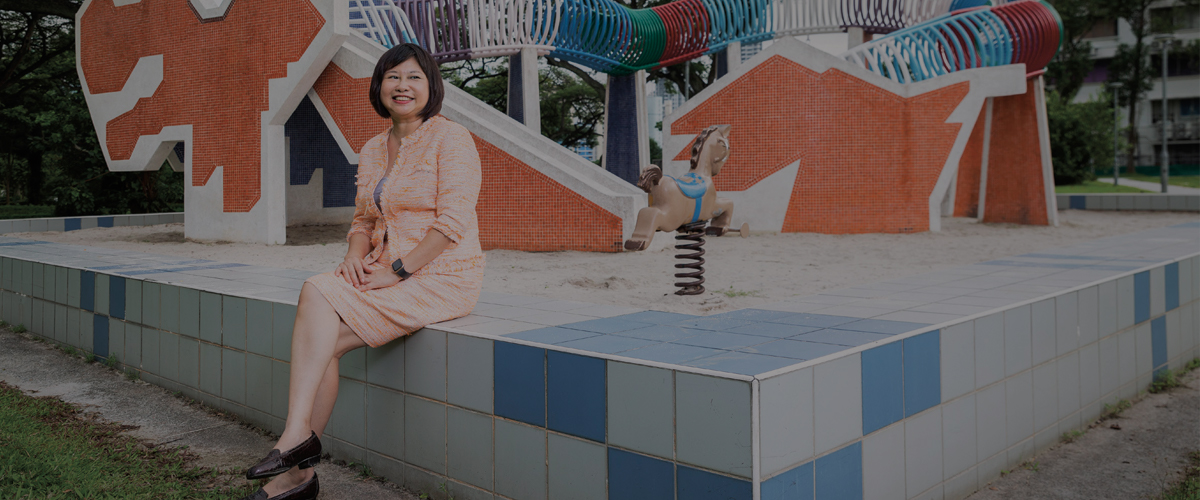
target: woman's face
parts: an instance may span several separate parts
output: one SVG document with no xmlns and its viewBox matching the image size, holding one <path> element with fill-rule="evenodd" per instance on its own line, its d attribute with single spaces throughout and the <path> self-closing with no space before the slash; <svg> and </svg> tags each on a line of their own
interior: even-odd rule
<svg viewBox="0 0 1200 500">
<path fill-rule="evenodd" d="M 429 86 L 427 78 L 416 59 L 412 57 L 385 72 L 381 86 L 380 100 L 388 111 L 393 119 L 409 120 L 420 119 L 420 113 L 426 106 L 429 95 Z"/>
</svg>

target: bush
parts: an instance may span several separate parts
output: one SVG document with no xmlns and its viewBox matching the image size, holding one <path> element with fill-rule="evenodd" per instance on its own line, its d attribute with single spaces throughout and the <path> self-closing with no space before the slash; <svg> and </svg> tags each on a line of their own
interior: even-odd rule
<svg viewBox="0 0 1200 500">
<path fill-rule="evenodd" d="M 1055 185 L 1077 184 L 1094 179 L 1092 172 L 1093 167 L 1100 169 L 1111 168 L 1113 160 L 1113 114 L 1110 104 L 1103 99 L 1080 103 L 1072 103 L 1059 96 L 1057 92 L 1049 91 L 1046 95 L 1048 121 Z"/>
</svg>

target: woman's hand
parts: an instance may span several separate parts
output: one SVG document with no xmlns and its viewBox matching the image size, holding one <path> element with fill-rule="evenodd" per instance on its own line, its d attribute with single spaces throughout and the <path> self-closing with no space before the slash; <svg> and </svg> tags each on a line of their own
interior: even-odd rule
<svg viewBox="0 0 1200 500">
<path fill-rule="evenodd" d="M 350 256 L 347 256 L 344 260 L 336 269 L 333 275 L 343 277 L 347 283 L 359 289 L 368 278 L 372 272 L 364 263 L 363 258 Z"/>
<path fill-rule="evenodd" d="M 391 272 L 373 272 L 364 279 L 361 285 L 356 287 L 359 291 L 367 291 L 395 285 L 401 281 L 400 277 L 396 274 Z"/>
</svg>

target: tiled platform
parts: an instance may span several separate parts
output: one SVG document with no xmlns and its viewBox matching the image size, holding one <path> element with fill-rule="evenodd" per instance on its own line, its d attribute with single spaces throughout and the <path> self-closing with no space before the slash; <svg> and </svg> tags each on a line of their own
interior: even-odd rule
<svg viewBox="0 0 1200 500">
<path fill-rule="evenodd" d="M 1061 209 L 1086 210 L 1158 211 L 1175 211 L 1200 212 L 1200 195 L 1194 194 L 1129 193 L 1096 193 L 1092 194 L 1057 194 L 1057 206 Z"/>
<path fill-rule="evenodd" d="M 174 213 L 142 214 L 99 216 L 90 216 L 0 220 L 0 234 L 27 232 L 60 232 L 99 227 L 118 227 L 151 225 L 184 222 L 184 213 Z"/>
<path fill-rule="evenodd" d="M 369 464 L 377 473 L 432 493 L 444 482 L 454 498 L 771 499 L 960 498 L 1099 414 L 1105 404 L 1133 395 L 1165 367 L 1177 367 L 1200 353 L 1200 221 L 778 302 L 765 306 L 703 317 L 487 292 L 471 316 L 436 325 L 379 349 L 355 351 L 342 360 L 340 398 L 325 440 L 336 455 Z M 46 337 L 117 359 L 149 380 L 278 431 L 285 415 L 290 331 L 304 272 L 0 238 L 1 316 Z"/>
</svg>

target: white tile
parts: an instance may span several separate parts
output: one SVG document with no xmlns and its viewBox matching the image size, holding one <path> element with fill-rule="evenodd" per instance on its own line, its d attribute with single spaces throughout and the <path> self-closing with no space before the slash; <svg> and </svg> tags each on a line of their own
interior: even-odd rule
<svg viewBox="0 0 1200 500">
<path fill-rule="evenodd" d="M 1034 424 L 1032 371 L 1025 371 L 1005 381 L 1005 393 L 1006 445 L 1011 446 L 1033 435 Z M 983 426 L 982 418 L 979 425 Z"/>
<path fill-rule="evenodd" d="M 1116 390 L 1120 384 L 1121 362 L 1119 346 L 1119 338 L 1116 336 L 1110 336 L 1099 341 L 1100 351 L 1100 361 L 1099 365 L 1100 375 L 1100 396 L 1104 397 Z"/>
<path fill-rule="evenodd" d="M 1027 454 L 1022 451 L 1021 457 L 1022 461 L 1030 458 L 1038 451 L 1044 450 L 1056 444 L 1061 435 L 1057 426 L 1052 425 L 1047 428 L 1038 432 L 1035 436 L 1033 446 L 1033 450 Z M 1010 454 L 1010 460 L 1014 456 Z"/>
<path fill-rule="evenodd" d="M 1098 339 L 1098 287 L 1091 287 L 1078 291 L 1078 298 L 1079 345 L 1085 345 L 1094 342 Z"/>
<path fill-rule="evenodd" d="M 1079 299 L 1077 293 L 1073 292 L 1055 297 L 1056 338 L 1057 348 L 1056 354 L 1060 356 L 1076 349 L 1080 345 L 1079 312 Z"/>
<path fill-rule="evenodd" d="M 999 314 L 994 314 L 975 320 L 974 324 L 975 338 L 974 344 L 975 370 L 975 388 L 983 387 L 996 382 L 1004 378 L 1005 344 L 1003 325 L 1004 325 L 1003 317 Z"/>
<path fill-rule="evenodd" d="M 1134 324 L 1134 276 L 1126 276 L 1117 280 L 1116 289 L 1117 331 L 1122 330 Z"/>
<path fill-rule="evenodd" d="M 944 328 L 940 333 L 941 397 L 943 402 L 975 390 L 975 360 L 976 354 L 974 346 L 974 322 L 970 321 Z"/>
<path fill-rule="evenodd" d="M 1080 412 L 1074 412 L 1067 415 L 1058 422 L 1058 428 L 1057 433 L 1059 436 L 1082 428 L 1081 421 L 1081 416 Z"/>
<path fill-rule="evenodd" d="M 1185 304 L 1193 301 L 1192 284 L 1192 259 L 1185 259 L 1179 262 L 1179 276 L 1180 298 L 1180 304 Z"/>
<path fill-rule="evenodd" d="M 937 406 L 930 410 L 904 420 L 905 436 L 905 447 L 906 490 L 909 497 L 919 494 L 942 482 L 943 476 L 942 431 L 942 420 L 941 407 Z"/>
<path fill-rule="evenodd" d="M 943 472 L 943 477 L 951 477 L 976 464 L 977 459 L 976 434 L 976 395 L 972 394 L 949 402 L 944 404 L 942 409 L 943 455 L 944 459 Z"/>
<path fill-rule="evenodd" d="M 1117 313 L 1116 290 L 1116 280 L 1102 283 L 1097 286 L 1097 306 L 1098 310 L 1097 321 L 1098 336 L 1102 338 L 1117 331 Z"/>
<path fill-rule="evenodd" d="M 1031 305 L 1032 346 L 1031 351 L 1032 364 L 1035 366 L 1056 356 L 1057 351 L 1056 340 L 1055 299 L 1047 299 Z"/>
<path fill-rule="evenodd" d="M 816 454 L 824 453 L 862 436 L 862 404 L 861 359 L 859 353 L 817 365 L 814 369 L 815 450 Z"/>
<path fill-rule="evenodd" d="M 1089 344 L 1080 350 L 1079 357 L 1080 406 L 1085 406 L 1094 403 L 1100 399 L 1100 344 Z"/>
<path fill-rule="evenodd" d="M 1157 267 L 1150 270 L 1150 317 L 1154 318 L 1161 315 L 1165 312 L 1165 267 Z"/>
<path fill-rule="evenodd" d="M 1194 349 L 1197 344 L 1197 337 L 1200 333 L 1196 328 L 1193 319 L 1193 309 L 1196 304 L 1189 304 L 1179 309 L 1181 340 L 1181 352 L 1184 353 L 1186 358 L 1195 358 Z"/>
<path fill-rule="evenodd" d="M 1006 468 L 1009 470 L 1015 469 L 1018 465 L 1034 455 L 1035 451 L 1035 437 L 1031 436 L 1030 438 L 1021 441 L 1017 443 L 1012 447 L 1007 450 Z M 1049 430 L 1042 433 L 1053 431 Z"/>
<path fill-rule="evenodd" d="M 1034 367 L 1033 372 L 1034 429 L 1039 431 L 1053 424 L 1058 420 L 1058 390 L 1056 362 L 1050 362 Z"/>
<path fill-rule="evenodd" d="M 963 499 L 978 490 L 978 469 L 973 467 L 957 476 L 946 479 L 944 487 L 944 492 L 945 498 L 952 499 Z"/>
<path fill-rule="evenodd" d="M 905 500 L 905 424 L 902 420 L 863 438 L 862 444 L 863 492 L 864 500 Z"/>
<path fill-rule="evenodd" d="M 1058 412 L 1059 418 L 1076 412 L 1081 408 L 1080 360 L 1079 353 L 1074 352 L 1057 360 L 1058 400 Z"/>
<path fill-rule="evenodd" d="M 1007 446 L 1006 435 L 1006 397 L 1005 384 L 999 384 L 977 392 L 975 396 L 977 437 L 976 441 L 977 455 L 975 462 L 980 462 L 1003 450 Z"/>
<path fill-rule="evenodd" d="M 1131 330 L 1119 334 L 1119 371 L 1120 375 L 1119 382 L 1121 386 L 1135 381 L 1137 373 L 1137 367 L 1136 356 L 1137 358 L 1135 332 Z"/>
<path fill-rule="evenodd" d="M 1007 463 L 1007 455 L 1003 452 L 984 461 L 977 467 L 979 488 L 982 489 L 992 482 L 1001 477 L 1001 471 L 1005 470 Z"/>
<path fill-rule="evenodd" d="M 1142 376 L 1151 372 L 1153 367 L 1152 346 L 1152 330 L 1150 322 L 1145 322 L 1137 327 L 1134 332 L 1136 356 L 1135 367 L 1137 376 Z"/>
<path fill-rule="evenodd" d="M 1178 369 L 1191 360 L 1183 358 L 1184 348 L 1183 335 L 1180 329 L 1181 325 L 1180 318 L 1180 314 L 1181 310 L 1178 308 L 1166 313 L 1166 325 L 1167 357 L 1172 363 L 1168 366 L 1172 369 Z"/>
<path fill-rule="evenodd" d="M 766 437 L 761 440 L 762 474 L 770 475 L 811 458 L 814 452 L 813 373 L 811 367 L 761 381 L 759 390 L 761 431 L 760 435 Z"/>
<path fill-rule="evenodd" d="M 1005 375 L 1011 376 L 1021 371 L 1029 369 L 1031 365 L 1031 350 L 1032 346 L 1031 333 L 1031 308 L 1028 304 L 1005 312 L 1003 317 L 1004 331 Z"/>
</svg>

